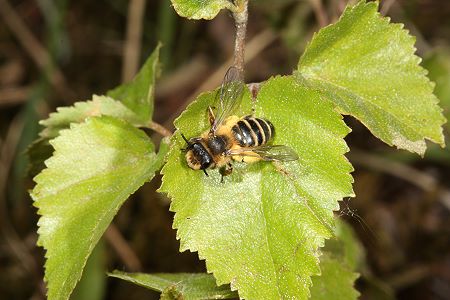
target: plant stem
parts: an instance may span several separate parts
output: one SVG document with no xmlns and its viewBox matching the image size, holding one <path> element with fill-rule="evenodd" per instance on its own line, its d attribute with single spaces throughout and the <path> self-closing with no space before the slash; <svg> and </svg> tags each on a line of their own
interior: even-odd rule
<svg viewBox="0 0 450 300">
<path fill-rule="evenodd" d="M 169 137 L 173 134 L 172 133 L 171 131 L 160 124 L 153 121 L 150 121 L 148 125 L 148 129 L 149 128 L 154 131 L 165 137 Z"/>
<path fill-rule="evenodd" d="M 233 17 L 235 21 L 236 31 L 233 65 L 237 68 L 243 73 L 244 67 L 244 61 L 245 39 L 247 26 L 248 16 L 248 0 L 242 0 L 239 4 L 239 8 L 237 12 L 233 12 Z"/>
<path fill-rule="evenodd" d="M 122 82 L 126 82 L 131 81 L 136 74 L 139 66 L 143 21 L 145 9 L 146 1 L 144 0 L 130 0 L 128 7 L 127 28 L 126 37 L 126 41 L 124 47 L 124 55 L 122 71 Z"/>
</svg>

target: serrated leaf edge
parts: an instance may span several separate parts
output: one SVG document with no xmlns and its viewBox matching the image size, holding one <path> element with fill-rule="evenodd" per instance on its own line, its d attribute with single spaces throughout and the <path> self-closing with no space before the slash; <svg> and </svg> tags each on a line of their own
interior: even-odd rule
<svg viewBox="0 0 450 300">
<path fill-rule="evenodd" d="M 59 155 L 59 150 L 55 146 L 61 138 L 62 138 L 72 130 L 84 126 L 94 118 L 101 117 L 99 116 L 86 118 L 84 123 L 70 123 L 70 129 L 65 129 L 61 130 L 59 136 L 51 140 L 50 143 L 55 150 L 52 156 L 45 161 L 46 168 L 32 179 L 36 183 L 35 187 L 41 183 L 40 178 L 47 169 L 49 164 Z M 42 217 L 46 217 L 42 213 L 38 200 L 35 199 L 35 193 L 30 190 L 30 195 L 33 200 L 32 205 L 38 209 L 37 212 L 40 217 L 37 223 L 38 227 L 37 233 L 38 233 L 37 245 L 44 248 L 45 252 L 44 256 L 45 260 L 44 269 L 44 282 L 49 283 L 49 279 L 47 276 L 47 264 L 50 257 L 49 252 L 42 237 Z M 101 235 L 97 241 L 90 240 L 87 255 L 83 258 L 80 275 L 71 288 L 69 285 L 70 292 L 69 290 L 68 296 L 70 296 L 76 285 L 80 280 L 88 259 L 99 240 Z M 144 184 L 149 181 L 156 175 L 154 171 L 152 176 L 142 182 L 142 184 L 133 192 L 125 194 L 126 199 Z M 113 209 L 115 212 L 113 218 L 123 203 L 123 202 L 116 205 Z M 104 220 L 105 217 L 110 210 L 107 210 L 98 220 Z M 97 229 L 103 221 L 99 221 L 96 226 Z M 112 118 L 124 122 L 126 121 L 107 116 L 107 118 Z M 155 157 L 158 155 L 153 152 L 151 157 Z M 119 195 L 113 199 L 123 198 Z M 66 283 L 66 280 L 60 288 L 62 289 Z M 158 159 L 155 159 L 155 163 L 158 163 Z M 47 296 L 49 291 L 47 285 Z M 112 201 L 114 204 L 116 201 Z"/>
<path fill-rule="evenodd" d="M 350 14 L 361 6 L 372 7 L 376 9 L 371 13 L 384 23 L 397 28 L 399 30 L 405 32 L 411 43 L 410 51 L 412 56 L 415 60 L 418 72 L 423 75 L 424 79 L 429 87 L 430 93 L 434 96 L 431 103 L 437 106 L 441 116 L 440 139 L 436 139 L 428 137 L 424 137 L 417 141 L 408 141 L 411 145 L 415 143 L 417 151 L 414 151 L 423 157 L 426 149 L 425 139 L 438 143 L 443 149 L 445 146 L 445 139 L 443 135 L 443 130 L 442 125 L 448 121 L 442 116 L 443 109 L 438 105 L 439 99 L 435 96 L 433 92 L 435 84 L 427 78 L 428 71 L 420 65 L 422 58 L 416 55 L 417 49 L 414 45 L 416 40 L 414 36 L 410 35 L 408 30 L 404 28 L 404 24 L 400 23 L 390 23 L 391 18 L 382 16 L 378 11 L 379 1 L 374 1 L 366 2 L 366 0 L 362 0 L 352 7 L 347 7 L 339 19 L 338 22 L 349 14 Z M 337 88 L 348 91 L 345 87 L 341 87 L 318 76 L 314 76 L 314 73 L 305 73 L 300 70 L 303 56 L 302 54 L 297 67 L 297 70 L 293 72 L 296 73 L 307 81 L 309 77 L 318 81 L 335 86 Z M 396 138 L 392 142 L 382 140 L 392 147 L 394 144 L 397 149 L 414 150 L 412 148 L 402 147 L 399 145 L 395 145 Z M 315 32 L 311 40 L 307 45 L 304 52 L 305 54 L 310 48 L 311 42 L 320 32 Z M 387 111 L 371 102 L 368 102 L 373 105 L 397 119 L 398 118 L 394 116 Z M 321 31 L 328 29 L 336 24 L 337 23 L 330 24 L 321 29 Z M 358 98 L 364 98 L 351 90 L 350 94 L 354 95 Z M 367 123 L 357 118 L 367 129 Z M 342 110 L 340 110 L 342 114 L 351 115 L 350 113 Z M 376 136 L 370 128 L 369 130 Z"/>
<path fill-rule="evenodd" d="M 183 241 L 179 235 L 178 227 L 173 224 L 172 228 L 176 230 L 176 239 L 180 241 L 180 252 L 183 252 L 187 250 L 192 253 L 197 252 L 199 259 L 205 261 L 207 272 L 215 277 L 217 285 L 230 284 L 231 291 L 237 291 L 241 299 L 246 296 L 241 294 L 236 284 L 236 278 L 231 278 L 225 273 L 212 266 L 210 262 L 206 258 L 202 251 L 196 247 L 183 245 Z M 348 131 L 341 136 L 336 136 L 343 141 L 343 145 L 341 154 L 342 162 L 348 166 L 348 177 L 350 177 L 350 187 L 351 191 L 347 195 L 334 199 L 335 205 L 331 211 L 335 211 L 339 209 L 339 201 L 342 201 L 344 197 L 355 197 L 352 186 L 354 180 L 350 173 L 354 171 L 353 166 L 345 155 L 350 150 L 344 139 L 351 131 L 351 128 L 344 122 L 343 117 L 333 106 L 333 103 L 320 95 L 319 94 L 320 99 L 330 104 L 333 111 L 338 117 L 343 125 Z M 324 226 L 329 229 L 330 233 L 329 237 L 324 237 L 320 243 L 318 244 L 316 249 L 311 249 L 310 253 L 316 262 L 317 273 L 309 274 L 307 287 L 305 286 L 308 291 L 308 295 L 310 296 L 310 288 L 312 284 L 311 276 L 320 275 L 320 257 L 322 254 L 320 250 L 324 245 L 325 241 L 329 238 L 334 235 L 334 230 L 316 214 L 306 201 L 305 204 L 309 210 L 313 213 L 314 217 Z M 176 130 L 171 139 L 171 151 L 179 139 L 178 138 L 179 128 L 177 126 Z M 198 100 L 193 100 L 174 122 L 176 125 L 178 120 L 183 118 L 184 114 L 188 113 L 190 107 Z M 168 191 L 162 191 L 165 177 L 163 176 L 161 186 L 157 191 L 165 193 L 173 201 L 174 197 L 172 193 Z M 288 177 L 295 189 L 296 194 L 299 188 L 293 179 Z M 197 99 L 206 94 L 212 92 L 205 92 L 196 97 Z M 161 171 L 161 175 L 165 175 L 165 165 Z M 177 214 L 172 207 L 172 201 L 169 210 Z M 273 171 L 278 172 L 275 166 Z M 277 287 L 278 294 L 280 292 L 279 287 Z M 299 195 L 300 199 L 305 197 Z M 275 273 L 275 278 L 279 277 Z M 166 157 L 170 154 L 169 150 Z M 284 76 L 275 76 L 279 78 Z"/>
</svg>

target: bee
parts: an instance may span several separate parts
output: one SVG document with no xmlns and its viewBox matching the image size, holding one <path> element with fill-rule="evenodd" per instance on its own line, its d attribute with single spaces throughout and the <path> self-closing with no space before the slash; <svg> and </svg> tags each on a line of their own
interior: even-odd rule
<svg viewBox="0 0 450 300">
<path fill-rule="evenodd" d="M 216 116 L 211 107 L 208 107 L 209 120 L 211 128 L 200 136 L 188 139 L 182 134 L 183 138 L 187 144 L 187 148 L 183 149 L 186 153 L 186 160 L 189 167 L 194 170 L 202 170 L 208 176 L 206 169 L 210 169 L 219 168 L 222 177 L 232 173 L 232 161 L 239 161 L 247 163 L 251 163 L 259 161 L 293 161 L 298 159 L 298 156 L 293 149 L 284 145 L 269 145 L 275 134 L 275 129 L 273 125 L 269 120 L 249 115 L 243 117 L 239 117 L 232 114 L 240 104 L 242 99 L 245 84 L 242 78 L 241 72 L 235 67 L 230 67 L 225 76 L 218 94 L 219 98 L 219 105 Z"/>
</svg>

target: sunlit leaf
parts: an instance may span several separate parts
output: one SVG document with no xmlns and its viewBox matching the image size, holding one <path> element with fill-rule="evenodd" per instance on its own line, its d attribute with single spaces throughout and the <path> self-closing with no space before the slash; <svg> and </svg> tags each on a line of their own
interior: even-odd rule
<svg viewBox="0 0 450 300">
<path fill-rule="evenodd" d="M 179 133 L 183 133 L 188 137 L 198 136 L 209 127 L 205 108 L 214 101 L 215 93 L 207 93 L 199 96 L 175 122 L 177 129 L 166 165 L 163 169 L 163 183 L 161 189 L 172 198 L 171 210 L 175 212 L 174 226 L 181 244 L 181 250 L 198 251 L 200 259 L 206 259 L 207 270 L 213 273 L 219 284 L 231 283 L 231 289 L 238 290 L 240 297 L 248 299 L 274 299 L 287 298 L 308 299 L 311 282 L 310 276 L 319 273 L 318 248 L 324 244 L 324 239 L 331 236 L 334 225 L 333 210 L 338 209 L 338 200 L 353 194 L 351 186 L 352 180 L 350 174 L 352 167 L 343 155 L 348 150 L 343 138 L 349 131 L 339 114 L 334 111 L 332 104 L 320 98 L 317 93 L 302 86 L 292 77 L 278 77 L 268 81 L 259 92 L 255 116 L 267 118 L 274 124 L 276 132 L 274 143 L 291 146 L 301 158 L 297 162 L 273 163 L 262 162 L 253 164 L 235 163 L 233 174 L 224 178 L 223 184 L 218 170 L 210 170 L 208 178 L 200 171 L 191 170 L 187 165 L 184 155 L 180 149 L 186 146 Z M 251 112 L 251 100 L 247 92 L 239 114 L 244 115 Z"/>
<path fill-rule="evenodd" d="M 128 273 L 116 271 L 107 275 L 118 278 L 132 283 L 161 293 L 161 299 L 183 299 L 187 300 L 202 299 L 228 299 L 237 297 L 237 293 L 231 291 L 229 285 L 217 286 L 215 279 L 211 274 L 193 273 L 176 273 L 172 274 L 168 273 L 146 274 L 140 273 Z M 177 298 L 174 297 L 175 294 Z"/>
<path fill-rule="evenodd" d="M 158 45 L 132 82 L 120 86 L 108 92 L 109 96 L 100 96 L 94 95 L 92 100 L 76 102 L 73 106 L 67 107 L 59 107 L 56 112 L 50 114 L 47 119 L 40 121 L 44 128 L 40 133 L 40 138 L 34 142 L 27 150 L 27 154 L 30 160 L 29 174 L 33 176 L 42 169 L 42 162 L 49 157 L 53 150 L 48 141 L 58 136 L 60 130 L 68 128 L 73 123 L 80 123 L 89 117 L 105 115 L 115 117 L 126 121 L 136 126 L 147 126 L 152 117 L 153 109 L 155 77 L 156 77 L 160 45 Z"/>
<path fill-rule="evenodd" d="M 73 106 L 67 107 L 58 107 L 56 112 L 51 113 L 47 119 L 40 121 L 40 124 L 44 126 L 44 128 L 40 134 L 41 138 L 51 139 L 57 137 L 60 130 L 69 128 L 71 123 L 82 123 L 85 119 L 89 117 L 105 115 L 115 117 L 127 121 L 132 124 L 137 125 L 143 125 L 138 115 L 132 111 L 121 102 L 113 99 L 112 97 L 94 95 L 92 99 L 93 100 L 76 102 Z"/>
<path fill-rule="evenodd" d="M 378 3 L 361 1 L 355 6 L 346 10 L 338 22 L 319 31 L 313 38 L 299 62 L 297 75 L 300 81 L 319 91 L 329 99 L 333 101 L 342 113 L 352 115 L 361 121 L 376 136 L 388 144 L 423 155 L 426 148 L 425 139 L 444 145 L 441 125 L 446 122 L 437 103 L 438 99 L 433 95 L 433 85 L 426 76 L 426 71 L 419 66 L 420 58 L 415 55 L 414 38 L 404 29 L 402 24 L 391 24 L 388 18 L 381 17 L 377 12 Z"/>
<path fill-rule="evenodd" d="M 88 118 L 84 124 L 71 124 L 71 129 L 62 130 L 59 137 L 51 141 L 55 151 L 52 157 L 46 161 L 47 168 L 35 177 L 36 185 L 31 194 L 40 215 L 38 244 L 44 247 L 46 251 L 45 277 L 48 289 L 48 299 L 67 299 L 80 277 L 87 259 L 99 239 L 124 201 L 143 184 L 154 176 L 155 171 L 161 166 L 161 158 L 154 153 L 154 146 L 145 133 L 125 122 L 108 116 Z"/>
</svg>

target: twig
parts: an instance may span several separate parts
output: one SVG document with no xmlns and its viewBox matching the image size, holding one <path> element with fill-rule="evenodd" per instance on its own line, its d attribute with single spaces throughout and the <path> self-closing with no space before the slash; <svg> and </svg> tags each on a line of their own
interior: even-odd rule
<svg viewBox="0 0 450 300">
<path fill-rule="evenodd" d="M 142 26 L 145 9 L 146 0 L 131 0 L 129 3 L 128 10 L 126 40 L 124 47 L 124 55 L 122 71 L 122 82 L 126 82 L 130 81 L 134 77 L 137 72 L 139 66 L 139 62 L 141 47 Z"/>
<path fill-rule="evenodd" d="M 450 211 L 450 191 L 439 184 L 438 180 L 434 177 L 402 163 L 383 158 L 378 156 L 360 151 L 353 148 L 349 154 L 350 161 L 357 164 L 368 167 L 374 170 L 380 171 L 402 179 L 413 184 L 427 192 L 432 193 L 437 192 L 436 196 L 440 203 Z"/>
<path fill-rule="evenodd" d="M 2 16 L 3 20 L 21 44 L 24 49 L 43 73 L 49 77 L 49 80 L 62 99 L 70 99 L 75 97 L 74 92 L 69 87 L 62 72 L 53 62 L 49 53 L 34 36 L 8 2 L 7 0 L 0 0 L 0 15 Z"/>
<path fill-rule="evenodd" d="M 156 132 L 165 137 L 170 137 L 172 134 L 172 132 L 160 124 L 153 121 L 150 121 L 148 125 L 148 129 L 149 128 Z"/>
<path fill-rule="evenodd" d="M 431 275 L 432 273 L 432 265 L 428 265 L 422 264 L 424 265 L 417 265 L 407 268 L 409 269 L 404 270 L 399 273 L 389 277 L 383 282 L 387 282 L 395 290 L 399 290 L 409 286 L 413 285 L 418 282 Z"/>
<path fill-rule="evenodd" d="M 128 244 L 120 232 L 114 224 L 110 224 L 106 231 L 104 236 L 108 242 L 116 252 L 128 269 L 133 272 L 141 271 L 142 266 L 138 258 L 131 247 Z"/>
<path fill-rule="evenodd" d="M 329 23 L 327 14 L 324 8 L 321 0 L 309 0 L 310 3 L 312 7 L 317 20 L 321 28 L 325 26 Z"/>
<path fill-rule="evenodd" d="M 437 185 L 437 181 L 434 177 L 422 172 L 407 165 L 371 154 L 352 148 L 349 157 L 351 161 L 357 164 L 369 167 L 372 169 L 386 173 L 405 180 L 415 185 L 428 192 L 436 190 Z"/>
<path fill-rule="evenodd" d="M 234 58 L 233 65 L 237 68 L 242 72 L 244 71 L 245 47 L 245 41 L 247 25 L 248 17 L 248 0 L 242 0 L 237 12 L 233 12 L 233 17 L 235 21 L 236 32 L 235 41 L 234 54 Z"/>
<path fill-rule="evenodd" d="M 380 10 L 380 13 L 385 16 L 391 7 L 395 2 L 397 0 L 386 0 L 382 2 L 382 6 Z"/>
<path fill-rule="evenodd" d="M 345 9 L 346 5 L 351 5 L 345 0 L 334 0 L 333 3 L 333 11 L 331 15 L 330 21 L 333 23 L 336 21 Z"/>
<path fill-rule="evenodd" d="M 0 107 L 9 105 L 20 104 L 27 101 L 29 95 L 31 90 L 31 87 L 27 86 L 23 87 L 13 87 L 2 89 L 0 91 Z"/>
<path fill-rule="evenodd" d="M 194 82 L 198 82 L 204 75 L 208 70 L 208 63 L 206 58 L 200 55 L 193 58 L 183 65 L 178 67 L 175 71 L 165 76 L 159 81 L 155 91 L 157 98 L 164 98 L 177 93 L 177 92 L 188 89 L 192 87 Z"/>
</svg>

